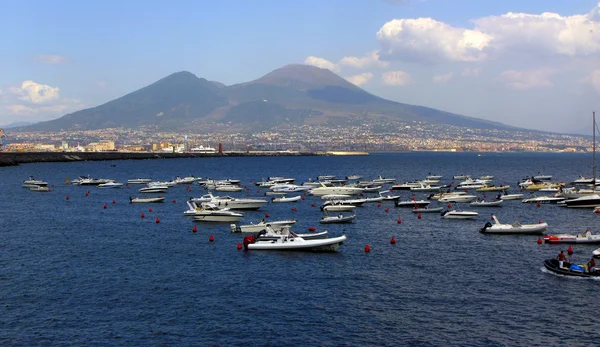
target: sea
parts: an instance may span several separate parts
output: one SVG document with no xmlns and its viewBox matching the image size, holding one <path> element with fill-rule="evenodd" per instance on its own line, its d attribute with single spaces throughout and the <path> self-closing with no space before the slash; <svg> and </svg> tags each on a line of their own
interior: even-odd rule
<svg viewBox="0 0 600 347">
<path fill-rule="evenodd" d="M 394 207 L 392 202 L 366 204 L 356 209 L 357 220 L 351 224 L 319 225 L 321 199 L 308 195 L 296 203 L 267 204 L 258 211 L 244 211 L 243 224 L 266 220 L 297 219 L 293 230 L 299 233 L 328 230 L 330 236 L 347 235 L 347 241 L 334 253 L 247 251 L 236 249 L 244 236 L 230 231 L 229 223 L 201 223 L 183 215 L 187 199 L 207 193 L 200 185 L 175 186 L 167 192 L 165 204 L 129 204 L 129 196 L 140 196 L 135 185 L 110 190 L 65 183 L 83 174 L 120 181 L 142 177 L 165 180 L 191 175 L 204 178 L 241 180 L 244 192 L 217 194 L 269 199 L 254 183 L 270 176 L 294 177 L 297 184 L 327 174 L 340 178 L 357 173 L 371 180 L 381 175 L 401 182 L 424 178 L 429 174 L 443 175 L 442 183 L 452 183 L 454 174 L 493 175 L 495 184 L 511 185 L 509 193 L 518 193 L 517 181 L 539 173 L 553 176 L 553 181 L 569 182 L 581 176 L 592 176 L 592 154 L 492 153 L 398 153 L 361 156 L 258 157 L 166 159 L 29 164 L 0 168 L 0 346 L 199 346 L 212 345 L 323 346 L 505 346 L 598 345 L 600 338 L 598 319 L 600 280 L 559 276 L 546 271 L 542 263 L 569 246 L 537 243 L 539 236 L 495 236 L 478 233 L 493 213 L 504 223 L 549 223 L 548 233 L 600 232 L 600 216 L 589 210 L 506 201 L 501 208 L 459 206 L 464 210 L 475 210 L 480 214 L 475 220 L 445 220 L 436 213 L 418 216 L 409 209 Z M 31 192 L 20 186 L 30 176 L 49 181 L 50 193 Z M 597 245 L 575 245 L 572 261 L 586 263 Z M 403 200 L 411 199 L 412 192 L 399 192 Z M 497 193 L 487 193 L 486 200 L 492 200 Z M 417 193 L 415 198 L 424 198 L 428 193 Z M 435 201 L 430 206 L 445 206 Z"/>
</svg>

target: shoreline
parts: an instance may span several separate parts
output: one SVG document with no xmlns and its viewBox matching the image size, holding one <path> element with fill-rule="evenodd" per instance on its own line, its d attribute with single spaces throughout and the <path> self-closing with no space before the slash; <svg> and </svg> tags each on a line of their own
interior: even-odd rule
<svg viewBox="0 0 600 347">
<path fill-rule="evenodd" d="M 167 152 L 163 153 L 157 152 L 0 152 L 0 167 L 15 166 L 22 164 L 48 162 L 98 161 L 123 160 L 171 159 L 176 158 L 200 158 L 223 157 L 248 157 L 271 156 L 312 156 L 357 155 L 368 155 L 367 152 L 303 152 L 279 151 L 229 151 L 221 153 L 171 153 Z"/>
</svg>

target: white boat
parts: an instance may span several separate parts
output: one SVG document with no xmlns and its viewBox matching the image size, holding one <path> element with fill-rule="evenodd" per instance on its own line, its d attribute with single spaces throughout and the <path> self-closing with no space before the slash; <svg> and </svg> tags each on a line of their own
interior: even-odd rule
<svg viewBox="0 0 600 347">
<path fill-rule="evenodd" d="M 470 203 L 470 206 L 477 207 L 501 207 L 502 205 L 503 200 L 499 200 L 489 201 L 482 200 L 478 201 L 474 201 Z"/>
<path fill-rule="evenodd" d="M 34 188 L 38 186 L 46 186 L 49 184 L 48 183 L 42 180 L 38 180 L 33 178 L 33 176 L 29 176 L 29 178 L 28 179 L 23 181 L 23 187 L 28 188 Z"/>
<path fill-rule="evenodd" d="M 328 212 L 345 212 L 352 211 L 357 207 L 353 205 L 341 204 L 329 204 L 331 205 L 326 205 L 321 207 L 321 210 Z"/>
<path fill-rule="evenodd" d="M 563 201 L 566 199 L 563 197 L 558 197 L 542 196 L 538 196 L 536 197 L 524 199 L 521 201 L 524 203 L 531 203 L 550 204 L 555 204 Z"/>
<path fill-rule="evenodd" d="M 431 175 L 431 174 L 425 177 L 430 180 L 435 180 L 439 181 L 439 180 L 444 177 L 441 175 Z"/>
<path fill-rule="evenodd" d="M 291 251 L 304 251 L 327 252 L 333 252 L 346 240 L 346 236 L 342 236 L 333 238 L 313 239 L 307 240 L 292 232 L 283 230 L 279 233 L 267 230 L 255 236 L 251 235 L 246 236 L 243 241 L 244 247 L 248 250 L 268 250 Z"/>
<path fill-rule="evenodd" d="M 224 185 L 217 185 L 214 189 L 215 191 L 230 192 L 238 192 L 243 190 L 243 188 L 239 186 L 226 184 Z"/>
<path fill-rule="evenodd" d="M 334 178 L 337 176 L 333 175 L 319 175 L 317 178 L 318 181 L 324 181 L 336 179 Z"/>
<path fill-rule="evenodd" d="M 441 192 L 439 193 L 433 193 L 428 196 L 427 199 L 432 200 L 438 200 L 441 198 L 446 197 L 450 197 L 460 195 L 467 195 L 467 193 L 465 192 Z"/>
<path fill-rule="evenodd" d="M 100 178 L 100 179 L 93 178 L 89 176 L 81 176 L 77 179 L 72 181 L 71 183 L 78 185 L 97 185 L 114 181 L 115 180 L 109 179 L 104 179 Z"/>
<path fill-rule="evenodd" d="M 348 199 L 352 197 L 351 195 L 341 194 L 328 194 L 326 195 L 322 195 L 320 198 L 323 200 L 343 200 Z"/>
<path fill-rule="evenodd" d="M 584 233 L 580 234 L 564 234 L 548 235 L 544 236 L 544 243 L 558 243 L 581 244 L 595 244 L 600 243 L 600 235 L 593 235 L 588 228 Z"/>
<path fill-rule="evenodd" d="M 551 175 L 546 175 L 540 174 L 538 173 L 537 175 L 533 176 L 533 178 L 534 180 L 545 181 L 551 180 L 554 177 Z"/>
<path fill-rule="evenodd" d="M 424 200 L 408 200 L 404 201 L 395 201 L 395 206 L 397 207 L 401 207 L 416 208 L 414 207 L 420 208 L 428 206 L 430 203 L 430 201 Z"/>
<path fill-rule="evenodd" d="M 422 183 L 420 182 L 403 182 L 405 183 L 397 184 L 393 185 L 390 189 L 391 190 L 409 190 L 413 188 L 420 187 Z"/>
<path fill-rule="evenodd" d="M 502 200 L 519 200 L 523 198 L 523 194 L 502 194 L 504 195 L 499 195 L 499 198 Z"/>
<path fill-rule="evenodd" d="M 99 188 L 119 188 L 123 186 L 124 185 L 123 183 L 113 182 L 106 182 L 108 183 L 103 183 L 98 185 Z"/>
<path fill-rule="evenodd" d="M 284 193 L 293 192 L 309 191 L 311 188 L 310 186 L 306 186 L 291 184 L 276 184 L 268 188 L 274 192 L 286 192 Z"/>
<path fill-rule="evenodd" d="M 35 187 L 31 187 L 30 186 L 29 191 L 36 192 L 49 192 L 51 191 L 49 187 L 45 186 L 37 186 Z"/>
<path fill-rule="evenodd" d="M 130 203 L 160 203 L 164 202 L 165 198 L 166 197 L 162 197 L 158 196 L 160 197 L 130 197 Z"/>
<path fill-rule="evenodd" d="M 412 211 L 414 213 L 438 213 L 442 211 L 443 209 L 443 207 L 430 208 L 431 207 L 426 207 L 422 208 L 413 208 Z"/>
<path fill-rule="evenodd" d="M 474 195 L 464 194 L 457 195 L 459 194 L 455 195 L 447 195 L 438 199 L 439 203 L 469 203 L 473 201 L 478 197 Z"/>
<path fill-rule="evenodd" d="M 470 175 L 462 174 L 458 174 L 460 175 L 455 175 L 454 174 L 453 179 L 460 179 L 464 180 L 471 179 L 471 176 Z"/>
<path fill-rule="evenodd" d="M 359 180 L 363 178 L 363 176 L 362 175 L 358 175 L 354 174 L 355 175 L 350 175 L 345 177 L 347 181 L 348 180 Z"/>
<path fill-rule="evenodd" d="M 592 252 L 594 258 L 600 258 L 600 248 L 597 249 Z"/>
<path fill-rule="evenodd" d="M 151 178 L 137 178 L 135 179 L 128 179 L 127 182 L 129 184 L 147 184 L 153 181 L 152 180 Z"/>
<path fill-rule="evenodd" d="M 373 183 L 378 184 L 394 183 L 397 180 L 394 178 L 386 178 L 380 175 L 378 178 L 373 180 Z"/>
<path fill-rule="evenodd" d="M 429 184 L 420 183 L 420 186 L 416 187 L 411 187 L 410 189 L 411 191 L 424 192 L 435 192 L 435 191 L 439 192 L 442 188 L 441 186 L 433 186 Z"/>
<path fill-rule="evenodd" d="M 351 223 L 355 220 L 356 216 L 355 214 L 350 215 L 346 215 L 338 214 L 340 215 L 332 216 L 328 216 L 330 215 L 323 216 L 319 222 L 322 224 L 344 223 Z"/>
<path fill-rule="evenodd" d="M 522 224 L 517 221 L 511 224 L 504 224 L 500 223 L 496 216 L 494 215 L 492 216 L 494 223 L 487 222 L 484 227 L 480 231 L 481 233 L 494 234 L 542 234 L 548 227 L 548 223 Z"/>
<path fill-rule="evenodd" d="M 596 194 L 592 194 L 594 195 L 589 195 L 573 199 L 565 200 L 564 203 L 567 207 L 574 208 L 595 208 L 595 207 L 600 205 L 600 195 Z"/>
<path fill-rule="evenodd" d="M 184 211 L 184 215 L 185 214 L 193 216 L 196 221 L 212 222 L 236 222 L 243 217 L 242 213 L 231 211 L 230 209 L 226 208 L 221 209 L 215 205 L 211 203 L 204 203 L 199 207 L 193 204 L 192 203 L 191 207 L 196 206 L 192 213 L 189 213 L 189 209 L 187 214 Z M 189 200 L 188 205 L 190 206 Z"/>
<path fill-rule="evenodd" d="M 177 176 L 176 178 L 171 181 L 175 183 L 176 184 L 192 184 L 198 180 L 200 178 L 197 178 L 193 176 L 181 177 Z"/>
<path fill-rule="evenodd" d="M 383 201 L 385 198 L 382 196 L 378 196 L 380 197 L 376 197 L 361 199 L 359 200 L 364 200 L 364 202 L 369 203 L 375 203 Z"/>
<path fill-rule="evenodd" d="M 228 196 L 215 196 L 210 193 L 204 195 L 199 198 L 193 198 L 192 200 L 196 203 L 200 203 L 209 202 L 214 204 L 219 207 L 226 207 L 231 209 L 240 210 L 255 210 L 259 209 L 269 201 L 261 199 L 255 199 L 235 198 Z"/>
<path fill-rule="evenodd" d="M 251 233 L 258 232 L 265 229 L 266 227 L 270 227 L 276 231 L 280 230 L 284 227 L 289 227 L 295 224 L 297 220 L 293 220 L 270 221 L 261 220 L 261 221 L 255 224 L 240 225 L 238 226 L 235 224 L 231 224 L 230 228 L 233 233 Z"/>
<path fill-rule="evenodd" d="M 449 219 L 472 219 L 478 216 L 478 213 L 473 211 L 448 210 L 441 212 L 441 214 L 442 218 Z"/>
<path fill-rule="evenodd" d="M 354 195 L 362 193 L 364 189 L 356 187 L 338 186 L 327 186 L 321 183 L 320 187 L 313 188 L 308 192 L 315 196 L 319 196 L 335 194 L 350 195 Z"/>
<path fill-rule="evenodd" d="M 386 201 L 397 201 L 401 198 L 400 197 L 399 195 L 394 195 L 391 190 L 386 190 L 388 191 L 381 191 L 379 192 L 380 196 L 381 197 Z"/>
<path fill-rule="evenodd" d="M 283 203 L 296 202 L 300 200 L 301 200 L 302 196 L 298 195 L 300 196 L 289 197 L 283 196 L 279 197 L 275 197 L 271 199 L 271 202 L 274 203 Z"/>
<path fill-rule="evenodd" d="M 141 193 L 165 193 L 168 191 L 169 187 L 167 186 L 149 186 L 141 188 L 138 191 Z"/>
<path fill-rule="evenodd" d="M 483 175 L 479 177 L 478 176 L 478 180 L 485 181 L 489 181 L 494 179 L 494 176 L 492 175 Z"/>
</svg>

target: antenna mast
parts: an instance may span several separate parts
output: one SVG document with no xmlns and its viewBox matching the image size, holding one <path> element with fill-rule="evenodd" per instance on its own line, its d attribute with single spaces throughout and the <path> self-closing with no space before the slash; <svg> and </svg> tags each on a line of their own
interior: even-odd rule
<svg viewBox="0 0 600 347">
<path fill-rule="evenodd" d="M 595 137 L 596 131 L 595 112 L 594 110 L 593 113 L 593 174 L 592 183 L 593 185 L 592 190 L 596 190 L 596 142 Z"/>
</svg>

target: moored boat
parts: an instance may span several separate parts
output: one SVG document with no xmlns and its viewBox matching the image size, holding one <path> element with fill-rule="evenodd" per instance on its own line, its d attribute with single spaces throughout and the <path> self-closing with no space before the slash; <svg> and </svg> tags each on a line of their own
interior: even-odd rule
<svg viewBox="0 0 600 347">
<path fill-rule="evenodd" d="M 470 203 L 470 206 L 477 207 L 501 207 L 503 202 L 502 200 L 487 201 L 483 200 L 478 200 L 480 201 L 474 201 Z"/>
<path fill-rule="evenodd" d="M 448 210 L 446 210 L 441 213 L 442 218 L 449 219 L 473 219 L 478 216 L 478 213 L 473 211 Z"/>
<path fill-rule="evenodd" d="M 306 239 L 288 230 L 283 229 L 281 233 L 276 233 L 267 229 L 258 233 L 256 236 L 250 234 L 244 238 L 243 243 L 246 250 L 268 250 L 293 251 L 334 252 L 346 239 L 345 235 L 333 238 L 313 239 Z"/>
<path fill-rule="evenodd" d="M 355 214 L 349 215 L 338 214 L 340 215 L 332 216 L 328 216 L 330 215 L 323 216 L 319 222 L 322 224 L 343 223 L 350 223 L 354 221 L 356 217 L 357 216 Z"/>
<path fill-rule="evenodd" d="M 160 196 L 158 197 L 130 197 L 130 203 L 160 203 L 164 202 L 165 198 Z"/>
<path fill-rule="evenodd" d="M 581 244 L 595 244 L 600 243 L 600 235 L 596 235 L 592 234 L 590 230 L 586 228 L 586 231 L 582 234 L 564 234 L 546 235 L 543 239 L 545 243 L 558 243 Z"/>
<path fill-rule="evenodd" d="M 546 269 L 554 273 L 567 276 L 584 277 L 600 277 L 600 270 L 596 267 L 592 267 L 591 269 L 587 269 L 587 265 L 582 265 L 574 264 L 564 261 L 561 268 L 560 263 L 557 259 L 547 259 L 543 262 Z"/>
<path fill-rule="evenodd" d="M 285 196 L 277 197 L 273 197 L 271 200 L 272 203 L 283 203 L 296 202 L 300 200 L 301 200 L 302 196 L 298 195 L 299 196 L 289 197 Z"/>
<path fill-rule="evenodd" d="M 291 219 L 293 220 L 268 221 L 262 220 L 260 222 L 253 224 L 240 225 L 238 226 L 235 224 L 231 224 L 230 228 L 233 233 L 251 233 L 258 232 L 262 230 L 266 229 L 266 227 L 271 227 L 275 231 L 281 230 L 284 227 L 289 227 L 295 224 L 297 220 Z"/>
<path fill-rule="evenodd" d="M 548 223 L 526 224 L 522 224 L 517 221 L 511 224 L 501 224 L 494 214 L 492 217 L 494 224 L 487 222 L 481 230 L 480 228 L 480 233 L 493 234 L 542 234 L 548 227 Z"/>
</svg>

